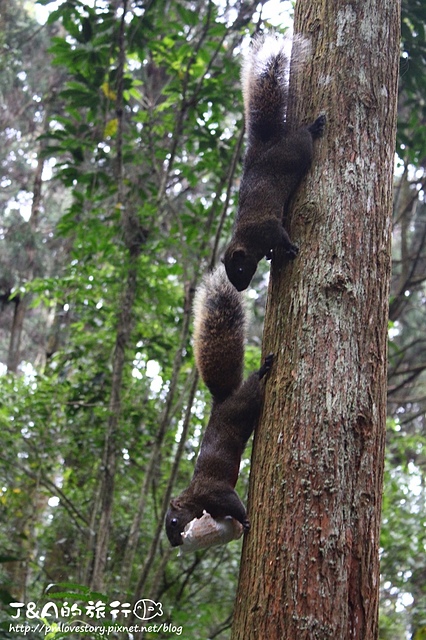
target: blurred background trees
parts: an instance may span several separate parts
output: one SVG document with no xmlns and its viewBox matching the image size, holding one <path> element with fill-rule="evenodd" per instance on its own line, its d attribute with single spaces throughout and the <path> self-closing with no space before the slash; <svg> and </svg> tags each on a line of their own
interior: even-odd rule
<svg viewBox="0 0 426 640">
<path fill-rule="evenodd" d="M 2 600 L 39 601 L 50 583 L 75 583 L 103 593 L 108 601 L 148 598 L 161 602 L 169 620 L 184 625 L 185 638 L 227 638 L 238 573 L 240 543 L 177 559 L 161 529 L 169 497 L 185 486 L 191 476 L 202 429 L 208 416 L 208 394 L 197 382 L 191 347 L 191 302 L 199 277 L 220 257 L 231 228 L 241 167 L 243 124 L 238 58 L 245 38 L 257 28 L 286 23 L 290 2 L 275 4 L 232 1 L 222 3 L 175 0 L 125 0 L 95 4 L 75 0 L 54 4 L 4 0 L 0 18 L 0 166 L 0 422 L 3 444 L 0 453 L 0 579 Z M 419 0 L 403 3 L 400 88 L 393 240 L 394 259 L 389 332 L 389 427 L 383 516 L 381 638 L 426 637 L 426 564 L 425 445 L 426 363 L 425 312 L 426 246 L 425 166 L 426 150 L 426 6 Z M 254 369 L 258 360 L 268 265 L 263 266 L 249 295 L 254 307 L 246 368 Z M 245 463 L 239 482 L 242 496 L 249 469 Z"/>
</svg>

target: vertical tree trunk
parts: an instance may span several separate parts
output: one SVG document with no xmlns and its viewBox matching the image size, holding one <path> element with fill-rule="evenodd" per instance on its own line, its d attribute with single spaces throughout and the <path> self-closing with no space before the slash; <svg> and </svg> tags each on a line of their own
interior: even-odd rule
<svg viewBox="0 0 426 640">
<path fill-rule="evenodd" d="M 20 294 L 14 301 L 14 310 L 7 359 L 7 372 L 16 374 L 20 361 L 20 350 L 23 327 L 25 317 L 27 308 L 26 297 Z"/>
<path fill-rule="evenodd" d="M 137 281 L 137 267 L 134 262 L 129 268 L 124 294 L 121 298 L 121 310 L 119 316 L 112 367 L 112 373 L 111 394 L 109 404 L 110 413 L 106 430 L 101 471 L 100 506 L 100 514 L 97 529 L 92 573 L 90 587 L 96 590 L 102 590 L 103 586 L 104 573 L 107 559 L 112 513 L 116 468 L 117 463 L 118 435 L 121 413 L 121 400 L 122 382 L 126 352 L 130 339 L 133 326 L 133 311 Z"/>
<path fill-rule="evenodd" d="M 249 511 L 252 528 L 244 544 L 232 639 L 326 640 L 374 639 L 378 634 L 379 539 L 386 410 L 386 358 L 392 191 L 398 69 L 400 9 L 397 0 L 370 0 L 348 3 L 342 0 L 298 1 L 295 16 L 295 32 L 307 35 L 312 40 L 312 56 L 297 77 L 292 77 L 292 94 L 300 97 L 291 104 L 295 122 L 311 121 L 322 111 L 328 116 L 325 138 L 316 144 L 314 165 L 293 206 L 291 236 L 301 249 L 295 262 L 285 265 L 273 261 L 264 336 L 264 351 L 276 353 L 274 368 L 267 383 L 263 417 L 255 438 L 251 472 Z"/>
<path fill-rule="evenodd" d="M 104 575 L 107 559 L 111 525 L 118 446 L 118 437 L 121 413 L 122 382 L 127 350 L 129 344 L 134 323 L 133 310 L 137 288 L 138 268 L 138 259 L 144 239 L 139 222 L 131 207 L 126 204 L 126 196 L 124 187 L 122 150 L 123 142 L 123 89 L 125 54 L 125 23 L 127 11 L 127 0 L 122 0 L 122 14 L 118 39 L 117 92 L 116 109 L 118 124 L 116 151 L 117 204 L 122 208 L 121 224 L 127 256 L 127 269 L 126 280 L 120 300 L 115 344 L 112 365 L 111 393 L 109 403 L 109 417 L 105 435 L 99 494 L 99 517 L 97 526 L 90 585 L 92 589 L 99 590 L 103 588 Z"/>
<path fill-rule="evenodd" d="M 21 294 L 14 301 L 15 306 L 7 359 L 7 372 L 16 374 L 20 363 L 21 355 L 21 344 L 24 322 L 28 306 L 28 296 Z M 42 199 L 42 176 L 44 165 L 44 158 L 39 155 L 33 183 L 33 194 L 29 224 L 32 232 L 35 234 L 39 223 L 39 216 Z M 34 265 L 36 254 L 36 250 L 32 238 L 24 248 L 26 253 L 27 265 L 24 275 L 24 281 L 31 282 L 34 276 Z M 46 114 L 44 121 L 43 133 L 47 128 L 48 118 Z"/>
</svg>

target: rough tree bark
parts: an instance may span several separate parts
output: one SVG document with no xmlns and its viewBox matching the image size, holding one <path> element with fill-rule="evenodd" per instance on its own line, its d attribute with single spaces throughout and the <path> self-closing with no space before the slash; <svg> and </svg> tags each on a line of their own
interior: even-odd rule
<svg viewBox="0 0 426 640">
<path fill-rule="evenodd" d="M 272 267 L 264 334 L 264 351 L 276 353 L 274 368 L 267 384 L 263 418 L 255 437 L 251 471 L 249 512 L 252 528 L 244 543 L 232 639 L 326 640 L 373 639 L 378 635 L 379 539 L 386 408 L 386 357 L 392 194 L 399 43 L 400 8 L 398 0 L 366 0 L 349 3 L 345 0 L 298 0 L 295 16 L 295 32 L 305 33 L 312 41 L 312 56 L 303 69 L 292 77 L 292 94 L 301 96 L 291 104 L 295 122 L 311 121 L 323 111 L 328 120 L 325 138 L 316 145 L 314 166 L 294 202 L 290 236 L 301 248 L 296 261 L 285 265 L 276 259 Z"/>
</svg>

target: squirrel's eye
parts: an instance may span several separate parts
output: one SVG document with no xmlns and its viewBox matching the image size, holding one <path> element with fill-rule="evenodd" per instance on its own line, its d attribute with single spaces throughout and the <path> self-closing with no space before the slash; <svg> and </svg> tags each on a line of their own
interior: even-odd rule
<svg viewBox="0 0 426 640">
<path fill-rule="evenodd" d="M 177 518 L 172 518 L 172 520 L 170 522 L 171 526 L 175 527 L 176 525 L 177 527 L 178 522 Z"/>
</svg>

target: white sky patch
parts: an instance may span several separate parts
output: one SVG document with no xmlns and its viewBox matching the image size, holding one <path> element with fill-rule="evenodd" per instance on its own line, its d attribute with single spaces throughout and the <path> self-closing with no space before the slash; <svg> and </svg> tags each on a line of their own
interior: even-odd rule
<svg viewBox="0 0 426 640">
<path fill-rule="evenodd" d="M 31 218 L 31 210 L 33 197 L 32 193 L 25 191 L 20 191 L 17 195 L 15 199 L 9 201 L 6 207 L 5 212 L 6 216 L 14 210 L 19 210 L 20 214 L 26 222 Z"/>
<path fill-rule="evenodd" d="M 270 0 L 264 4 L 262 10 L 262 19 L 277 27 L 290 27 L 293 21 L 290 15 L 292 8 L 292 4 L 290 0 L 285 1 L 275 0 Z"/>
<path fill-rule="evenodd" d="M 163 384 L 163 380 L 160 375 L 161 367 L 158 362 L 152 360 L 148 360 L 146 367 L 146 373 L 147 377 L 151 379 L 150 389 L 154 393 L 158 393 L 161 391 Z"/>
<path fill-rule="evenodd" d="M 408 470 L 410 474 L 410 478 L 408 486 L 411 494 L 417 497 L 421 495 L 423 489 L 422 486 L 422 480 L 420 471 L 413 462 L 408 462 Z"/>
<path fill-rule="evenodd" d="M 35 380 L 37 376 L 37 372 L 32 363 L 23 361 L 19 364 L 19 368 L 23 373 L 26 384 L 31 384 L 35 387 Z"/>
<path fill-rule="evenodd" d="M 34 14 L 36 21 L 41 24 L 45 24 L 48 18 L 50 13 L 58 9 L 63 2 L 63 0 L 57 0 L 54 2 L 52 2 L 45 6 L 35 3 L 34 8 Z M 94 3 L 87 0 L 86 1 L 87 4 L 93 7 Z"/>
<path fill-rule="evenodd" d="M 398 322 L 396 321 L 393 326 L 390 327 L 388 333 L 390 340 L 394 340 L 399 334 L 400 336 L 400 326 Z"/>
<path fill-rule="evenodd" d="M 52 177 L 53 173 L 53 169 L 57 162 L 56 158 L 49 158 L 44 161 L 42 175 L 42 180 L 45 181 L 49 181 Z"/>
</svg>

